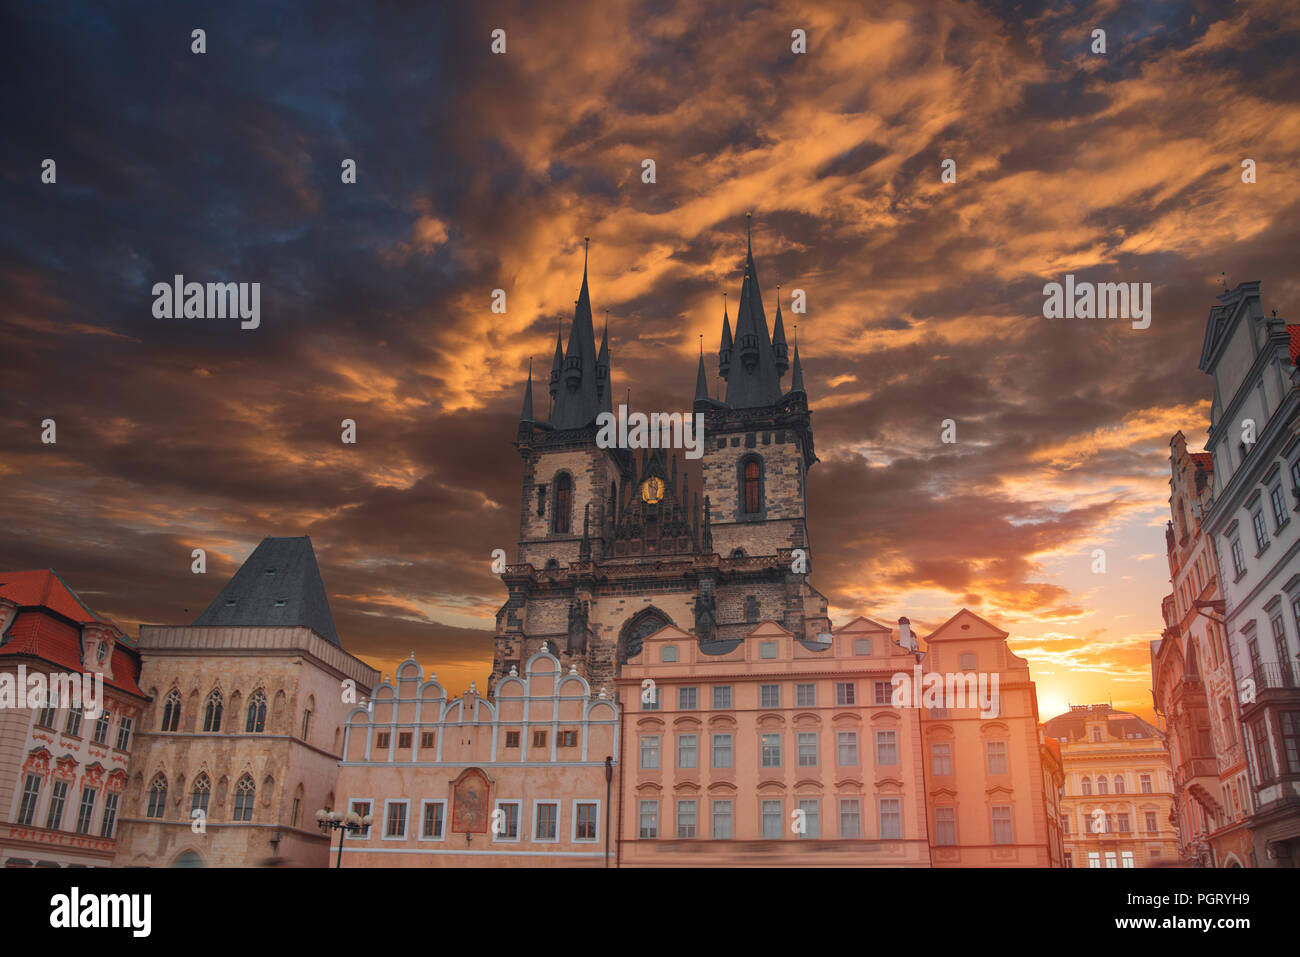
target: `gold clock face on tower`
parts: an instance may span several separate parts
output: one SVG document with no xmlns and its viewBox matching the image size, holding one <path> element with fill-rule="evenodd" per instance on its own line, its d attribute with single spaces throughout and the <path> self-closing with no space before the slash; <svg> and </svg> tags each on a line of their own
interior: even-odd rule
<svg viewBox="0 0 1300 957">
<path fill-rule="evenodd" d="M 650 477 L 641 484 L 640 491 L 641 496 L 644 502 L 648 504 L 657 504 L 662 500 L 665 490 L 665 484 L 662 479 L 655 477 Z"/>
</svg>

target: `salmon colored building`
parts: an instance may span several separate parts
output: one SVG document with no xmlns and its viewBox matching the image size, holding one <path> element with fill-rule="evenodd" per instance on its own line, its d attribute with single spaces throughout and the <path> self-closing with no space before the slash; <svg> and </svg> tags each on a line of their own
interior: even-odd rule
<svg viewBox="0 0 1300 957">
<path fill-rule="evenodd" d="M 925 751 L 924 789 L 930 816 L 931 860 L 935 867 L 1052 867 L 1044 773 L 1040 753 L 1036 691 L 1026 661 L 1009 650 L 1006 633 L 965 608 L 928 637 L 922 667 L 924 674 L 971 674 L 997 680 L 997 713 L 987 716 L 977 707 L 959 707 L 945 698 L 946 707 L 920 709 Z"/>
<path fill-rule="evenodd" d="M 891 677 L 910 672 L 918 656 L 899 644 L 885 627 L 860 617 L 821 641 L 807 640 L 768 620 L 735 639 L 700 642 L 695 636 L 670 625 L 645 638 L 639 650 L 628 658 L 617 681 L 624 710 L 622 733 L 624 755 L 619 855 L 621 866 L 927 866 L 929 858 L 921 777 L 920 724 L 918 712 L 892 707 Z"/>
<path fill-rule="evenodd" d="M 618 802 L 618 708 L 602 688 L 596 695 L 574 668 L 563 674 L 558 658 L 544 647 L 526 661 L 522 677 L 515 668 L 496 685 L 494 703 L 482 698 L 475 689 L 451 701 L 433 674 L 426 676 L 412 656 L 397 668 L 395 684 L 386 679 L 376 689 L 369 707 L 357 707 L 348 717 L 338 785 L 343 811 L 374 818 L 370 827 L 342 838 L 343 867 L 529 867 L 614 866 L 609 808 Z"/>
</svg>

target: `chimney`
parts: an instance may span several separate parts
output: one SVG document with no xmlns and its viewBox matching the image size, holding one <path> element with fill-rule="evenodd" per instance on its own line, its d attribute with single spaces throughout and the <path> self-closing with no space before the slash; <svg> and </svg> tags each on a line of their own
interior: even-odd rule
<svg viewBox="0 0 1300 957">
<path fill-rule="evenodd" d="M 906 649 L 914 652 L 918 650 L 916 639 L 911 630 L 909 619 L 905 617 L 898 618 L 899 636 L 899 641 L 901 646 Z"/>
</svg>

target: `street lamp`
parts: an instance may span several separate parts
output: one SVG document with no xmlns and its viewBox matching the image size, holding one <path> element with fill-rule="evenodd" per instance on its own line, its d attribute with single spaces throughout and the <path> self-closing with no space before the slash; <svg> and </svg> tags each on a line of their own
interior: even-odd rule
<svg viewBox="0 0 1300 957">
<path fill-rule="evenodd" d="M 356 833 L 370 827 L 373 822 L 373 815 L 367 814 L 363 817 L 353 812 L 343 813 L 330 809 L 322 808 L 315 813 L 318 826 L 321 830 L 327 832 L 335 830 L 340 831 L 337 863 L 335 867 L 341 867 L 344 832 Z"/>
</svg>

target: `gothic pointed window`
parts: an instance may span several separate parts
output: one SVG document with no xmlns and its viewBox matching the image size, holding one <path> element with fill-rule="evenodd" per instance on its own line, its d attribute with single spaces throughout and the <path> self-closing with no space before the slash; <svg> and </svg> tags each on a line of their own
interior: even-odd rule
<svg viewBox="0 0 1300 957">
<path fill-rule="evenodd" d="M 178 730 L 181 713 L 182 698 L 179 690 L 174 688 L 166 695 L 160 730 L 166 732 L 174 732 Z"/>
<path fill-rule="evenodd" d="M 164 815 L 168 786 L 166 777 L 160 772 L 153 779 L 150 785 L 146 817 L 161 819 Z"/>
<path fill-rule="evenodd" d="M 211 783 L 207 773 L 200 773 L 193 786 L 191 806 L 191 818 L 195 818 L 194 811 L 201 810 L 205 817 L 208 811 L 211 788 Z"/>
<path fill-rule="evenodd" d="M 220 732 L 223 712 L 223 699 L 220 690 L 213 690 L 208 697 L 205 708 L 204 723 L 203 731 L 214 733 Z"/>
<path fill-rule="evenodd" d="M 561 534 L 569 534 L 571 527 L 571 518 L 573 483 L 571 476 L 566 473 L 562 473 L 556 477 L 554 485 L 555 491 L 555 504 L 553 512 L 552 525 L 553 532 Z"/>
<path fill-rule="evenodd" d="M 756 596 L 750 595 L 745 599 L 745 619 L 747 623 L 757 623 L 759 612 L 758 600 Z"/>
<path fill-rule="evenodd" d="M 763 461 L 756 455 L 748 455 L 739 462 L 740 506 L 742 513 L 746 515 L 759 515 L 763 510 L 764 503 L 763 476 Z"/>
<path fill-rule="evenodd" d="M 255 802 L 255 786 L 251 777 L 245 774 L 236 785 L 232 821 L 251 821 Z"/>
<path fill-rule="evenodd" d="M 246 733 L 262 733 L 265 729 L 265 723 L 267 706 L 266 697 L 263 691 L 258 690 L 250 697 L 247 714 L 246 725 Z"/>
</svg>

